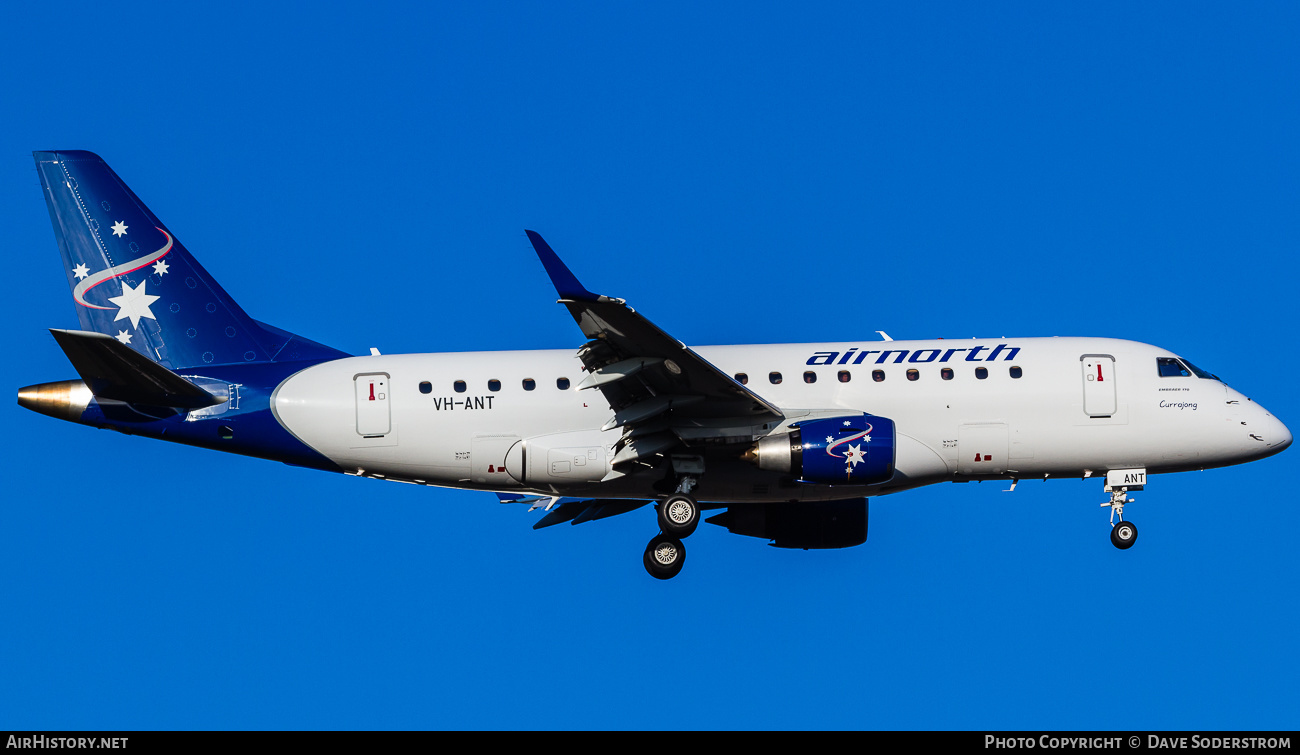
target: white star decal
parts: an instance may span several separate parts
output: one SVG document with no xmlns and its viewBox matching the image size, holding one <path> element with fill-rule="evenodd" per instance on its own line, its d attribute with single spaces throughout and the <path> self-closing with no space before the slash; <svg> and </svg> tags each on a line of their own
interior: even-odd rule
<svg viewBox="0 0 1300 755">
<path fill-rule="evenodd" d="M 865 455 L 860 446 L 855 445 L 850 447 L 845 456 L 845 457 L 849 465 L 850 473 L 853 466 L 860 462 L 864 461 L 864 455 Z"/>
<path fill-rule="evenodd" d="M 129 344 L 133 335 L 124 330 L 122 330 L 114 337 L 119 341 L 124 344 Z"/>
<path fill-rule="evenodd" d="M 165 261 L 159 261 L 153 265 L 154 273 L 160 276 L 165 275 L 169 267 Z"/>
<path fill-rule="evenodd" d="M 118 237 L 126 235 L 128 226 L 124 222 L 119 220 L 111 228 L 113 235 Z"/>
<path fill-rule="evenodd" d="M 79 280 L 88 276 L 88 267 L 84 264 L 78 264 L 73 271 L 73 275 Z"/>
<path fill-rule="evenodd" d="M 865 442 L 869 442 L 868 443 L 872 440 L 870 436 L 868 435 L 863 438 L 864 443 Z"/>
<path fill-rule="evenodd" d="M 842 426 L 846 426 L 846 427 L 850 425 L 850 421 L 844 421 Z"/>
<path fill-rule="evenodd" d="M 826 441 L 827 443 L 831 443 L 835 440 L 832 436 L 827 436 Z"/>
<path fill-rule="evenodd" d="M 130 318 L 132 327 L 138 327 L 139 320 L 143 317 L 157 320 L 149 308 L 151 303 L 159 299 L 160 297 L 147 294 L 146 288 L 147 280 L 141 282 L 139 286 L 133 289 L 124 279 L 122 283 L 123 293 L 120 297 L 111 297 L 107 300 L 119 307 L 119 312 L 113 321 L 125 318 Z"/>
</svg>

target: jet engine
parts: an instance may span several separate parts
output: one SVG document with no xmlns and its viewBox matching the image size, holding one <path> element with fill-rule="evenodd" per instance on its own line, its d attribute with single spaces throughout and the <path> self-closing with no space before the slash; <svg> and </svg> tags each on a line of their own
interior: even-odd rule
<svg viewBox="0 0 1300 755">
<path fill-rule="evenodd" d="M 866 485 L 888 482 L 894 474 L 896 437 L 894 421 L 865 413 L 797 422 L 790 431 L 767 436 L 758 441 L 743 457 L 765 470 L 787 473 L 802 482 L 827 484 Z"/>
</svg>

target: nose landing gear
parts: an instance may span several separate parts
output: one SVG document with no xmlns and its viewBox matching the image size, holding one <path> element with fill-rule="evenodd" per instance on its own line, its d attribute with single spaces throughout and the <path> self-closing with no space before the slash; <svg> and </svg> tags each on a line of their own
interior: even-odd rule
<svg viewBox="0 0 1300 755">
<path fill-rule="evenodd" d="M 1137 536 L 1137 528 L 1131 522 L 1121 521 L 1112 527 L 1111 536 L 1111 542 L 1118 548 L 1122 550 L 1127 549 L 1135 543 Z"/>
<path fill-rule="evenodd" d="M 1124 520 L 1123 511 L 1126 504 L 1134 502 L 1128 495 L 1129 490 L 1143 490 L 1146 477 L 1145 470 L 1115 470 L 1108 474 L 1104 490 L 1111 495 L 1111 500 L 1100 505 L 1111 508 L 1111 521 L 1112 529 L 1110 537 L 1112 543 L 1117 549 L 1125 550 L 1133 546 L 1139 532 L 1133 523 Z"/>
</svg>

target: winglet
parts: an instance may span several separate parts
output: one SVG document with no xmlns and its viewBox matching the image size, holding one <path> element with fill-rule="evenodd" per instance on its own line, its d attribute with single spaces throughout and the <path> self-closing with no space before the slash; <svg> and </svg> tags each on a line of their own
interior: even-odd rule
<svg viewBox="0 0 1300 755">
<path fill-rule="evenodd" d="M 585 301 L 598 301 L 602 296 L 593 293 L 584 288 L 568 268 L 539 234 L 531 230 L 525 230 L 528 237 L 552 281 L 561 299 L 565 299 Z"/>
</svg>

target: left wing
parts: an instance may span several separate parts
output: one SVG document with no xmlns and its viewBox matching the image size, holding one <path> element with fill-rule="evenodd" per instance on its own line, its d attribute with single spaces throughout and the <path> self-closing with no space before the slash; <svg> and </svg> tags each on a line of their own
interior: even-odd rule
<svg viewBox="0 0 1300 755">
<path fill-rule="evenodd" d="M 626 427 L 614 461 L 616 466 L 651 454 L 662 453 L 691 440 L 715 439 L 752 440 L 767 433 L 785 418 L 777 407 L 732 378 L 626 305 L 624 300 L 595 294 L 585 289 L 538 233 L 528 230 L 527 235 L 565 305 L 589 341 L 577 351 L 589 375 L 577 387 L 601 391 L 614 413 L 603 429 Z"/>
<path fill-rule="evenodd" d="M 513 503 L 530 504 L 529 512 L 544 506 L 545 515 L 532 528 L 539 529 L 568 521 L 574 525 L 618 515 L 634 510 L 648 504 L 649 500 L 629 499 L 588 499 L 554 496 L 523 495 L 502 493 L 495 493 L 501 503 Z"/>
</svg>

